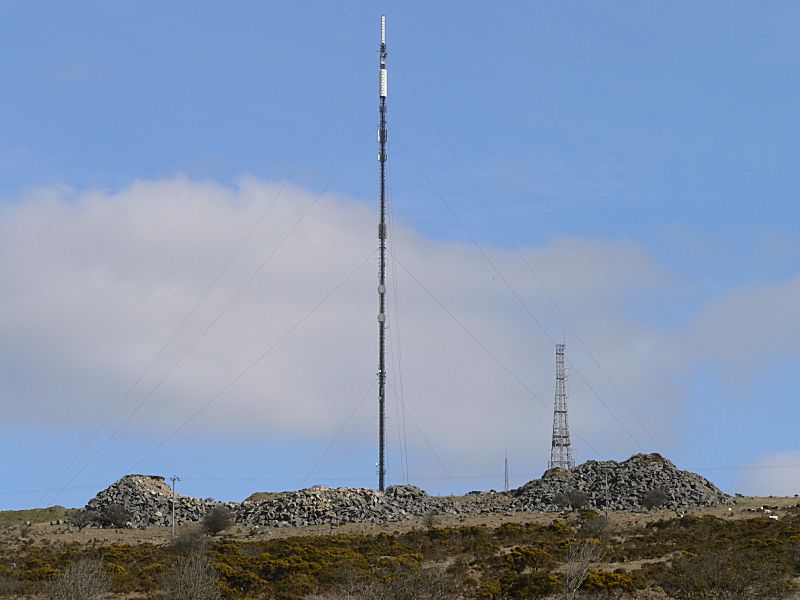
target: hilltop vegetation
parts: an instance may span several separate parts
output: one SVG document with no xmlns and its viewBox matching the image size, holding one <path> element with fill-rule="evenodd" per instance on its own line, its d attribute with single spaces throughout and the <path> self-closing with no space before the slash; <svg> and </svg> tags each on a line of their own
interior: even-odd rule
<svg viewBox="0 0 800 600">
<path fill-rule="evenodd" d="M 44 592 L 51 581 L 78 560 L 99 561 L 115 595 L 134 593 L 143 598 L 159 598 L 167 580 L 175 583 L 179 571 L 207 561 L 214 593 L 225 599 L 270 598 L 289 600 L 304 598 L 533 598 L 564 595 L 571 586 L 592 597 L 665 598 L 787 598 L 800 572 L 800 510 L 792 508 L 775 521 L 764 514 L 743 519 L 707 515 L 659 518 L 637 525 L 625 525 L 619 514 L 608 520 L 593 510 L 574 511 L 542 524 L 533 522 L 438 527 L 434 518 L 416 529 L 400 533 L 300 535 L 279 539 L 264 539 L 255 531 L 240 530 L 219 536 L 207 536 L 184 529 L 177 544 L 144 543 L 60 542 L 56 537 L 32 534 L 30 539 L 13 541 L 9 531 L 0 544 L 0 590 L 29 595 Z"/>
<path fill-rule="evenodd" d="M 412 485 L 392 486 L 384 494 L 366 489 L 312 487 L 304 490 L 257 495 L 241 503 L 175 496 L 160 476 L 127 475 L 95 496 L 84 509 L 66 511 L 61 507 L 4 514 L 6 526 L 0 526 L 0 596 L 80 600 L 105 597 L 177 600 L 309 599 L 464 599 L 595 598 L 686 600 L 717 598 L 749 600 L 789 598 L 800 580 L 800 504 L 788 497 L 767 508 L 762 500 L 731 497 L 697 474 L 681 470 L 660 455 L 636 455 L 623 462 L 589 461 L 570 471 L 551 470 L 515 491 L 474 493 L 461 497 L 435 497 Z M 169 534 L 174 510 L 180 535 L 172 542 Z"/>
<path fill-rule="evenodd" d="M 68 512 L 64 507 L 58 506 L 52 506 L 54 507 L 35 509 L 0 511 L 0 526 L 4 526 L 24 524 L 29 521 L 32 523 L 43 523 L 64 518 Z"/>
</svg>

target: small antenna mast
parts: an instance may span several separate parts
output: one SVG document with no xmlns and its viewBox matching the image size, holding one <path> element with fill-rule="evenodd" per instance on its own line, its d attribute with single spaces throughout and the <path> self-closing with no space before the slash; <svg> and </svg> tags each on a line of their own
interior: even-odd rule
<svg viewBox="0 0 800 600">
<path fill-rule="evenodd" d="M 506 450 L 504 462 L 504 491 L 510 491 L 509 474 L 509 469 L 508 454 Z"/>
<path fill-rule="evenodd" d="M 385 356 L 386 292 L 385 278 L 386 270 L 386 246 L 387 232 L 386 219 L 385 168 L 387 157 L 386 147 L 387 139 L 386 110 L 386 103 L 388 88 L 388 78 L 386 64 L 387 55 L 386 46 L 386 16 L 381 16 L 380 68 L 379 73 L 379 96 L 380 104 L 378 138 L 380 148 L 378 158 L 380 165 L 380 220 L 378 228 L 378 235 L 380 246 L 378 294 L 379 302 L 378 322 L 379 330 L 379 358 L 378 381 L 379 429 L 378 489 L 383 492 L 385 488 L 385 385 L 386 379 Z"/>
</svg>

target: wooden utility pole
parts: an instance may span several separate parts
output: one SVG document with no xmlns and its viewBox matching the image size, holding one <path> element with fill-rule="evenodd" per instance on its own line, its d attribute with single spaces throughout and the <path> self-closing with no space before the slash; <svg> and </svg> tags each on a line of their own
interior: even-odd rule
<svg viewBox="0 0 800 600">
<path fill-rule="evenodd" d="M 175 506 L 175 489 L 176 481 L 180 480 L 178 476 L 173 475 L 171 478 L 172 486 L 172 539 L 174 543 L 176 536 L 176 524 L 175 517 L 176 513 Z"/>
</svg>

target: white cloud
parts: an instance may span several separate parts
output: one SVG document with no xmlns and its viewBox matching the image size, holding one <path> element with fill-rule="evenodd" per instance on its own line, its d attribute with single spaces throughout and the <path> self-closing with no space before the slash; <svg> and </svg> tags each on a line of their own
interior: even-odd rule
<svg viewBox="0 0 800 600">
<path fill-rule="evenodd" d="M 698 313 L 689 332 L 694 338 L 694 342 L 708 362 L 715 364 L 737 379 L 748 378 L 763 370 L 768 363 L 783 360 L 789 355 L 796 356 L 800 351 L 800 276 L 772 284 L 765 284 L 739 290 L 709 303 Z"/>
<path fill-rule="evenodd" d="M 745 495 L 764 496 L 772 495 L 783 496 L 792 496 L 800 493 L 800 451 L 786 451 L 762 456 L 740 471 L 737 480 L 737 490 Z"/>
<path fill-rule="evenodd" d="M 118 193 L 45 188 L 0 209 L 0 344 L 0 411 L 15 423 L 51 423 L 90 428 L 99 424 L 181 322 L 282 186 L 246 177 L 234 188 L 176 178 L 135 184 Z M 408 409 L 453 471 L 478 472 L 495 468 L 506 446 L 523 469 L 543 464 L 549 444 L 553 382 L 553 347 L 473 246 L 439 243 L 398 224 L 390 231 L 398 259 L 507 367 L 538 395 L 542 407 L 398 266 L 392 268 L 397 280 L 400 326 L 391 321 L 391 338 L 402 337 L 403 385 Z M 674 444 L 673 408 L 683 398 L 679 377 L 691 361 L 680 342 L 695 336 L 707 349 L 721 343 L 720 360 L 733 365 L 751 355 L 734 353 L 726 339 L 731 323 L 744 322 L 770 300 L 771 319 L 784 312 L 795 316 L 795 305 L 774 299 L 768 290 L 731 297 L 699 314 L 690 330 L 664 331 L 628 309 L 631 303 L 655 305 L 674 283 L 642 248 L 630 243 L 562 237 L 542 247 L 523 249 L 527 259 L 646 426 L 662 443 Z M 324 197 L 130 423 L 126 430 L 167 433 L 189 417 L 302 318 L 377 248 L 374 208 L 330 194 Z M 370 384 L 376 369 L 376 261 L 371 257 L 353 278 L 191 425 L 189 432 L 217 431 L 219 435 L 284 437 L 298 441 L 330 437 Z M 288 186 L 250 239 L 112 422 L 118 423 L 172 367 L 238 292 L 315 199 L 308 191 Z M 488 247 L 485 251 L 555 340 L 567 337 L 570 359 L 645 449 L 653 448 L 637 422 L 563 322 L 514 252 Z M 575 370 L 570 379 L 572 418 L 579 458 L 594 457 L 584 441 L 605 455 L 623 456 L 639 449 L 594 397 Z M 374 391 L 348 434 L 372 439 Z M 786 344 L 797 342 L 798 330 L 772 332 Z M 389 377 L 397 387 L 397 367 L 393 365 Z"/>
</svg>

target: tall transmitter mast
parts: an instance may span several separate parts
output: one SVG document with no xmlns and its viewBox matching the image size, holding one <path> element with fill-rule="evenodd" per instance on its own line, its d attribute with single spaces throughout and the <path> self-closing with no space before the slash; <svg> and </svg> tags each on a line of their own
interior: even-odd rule
<svg viewBox="0 0 800 600">
<path fill-rule="evenodd" d="M 551 457 L 547 468 L 555 468 L 570 469 L 574 467 L 575 463 L 572 453 L 568 423 L 565 358 L 566 344 L 556 344 L 556 379 L 553 428 L 551 451 Z"/>
<path fill-rule="evenodd" d="M 386 379 L 385 358 L 386 290 L 385 280 L 386 266 L 385 258 L 387 231 L 386 218 L 385 169 L 387 157 L 386 146 L 387 140 L 386 109 L 386 103 L 388 88 L 388 77 L 386 65 L 387 56 L 385 35 L 386 27 L 386 16 L 381 16 L 380 70 L 379 75 L 379 97 L 380 101 L 378 139 L 380 148 L 378 158 L 380 165 L 380 220 L 378 230 L 378 235 L 380 247 L 378 292 L 379 304 L 378 320 L 379 332 L 379 359 L 378 382 L 379 428 L 378 490 L 385 491 L 385 386 Z"/>
</svg>

